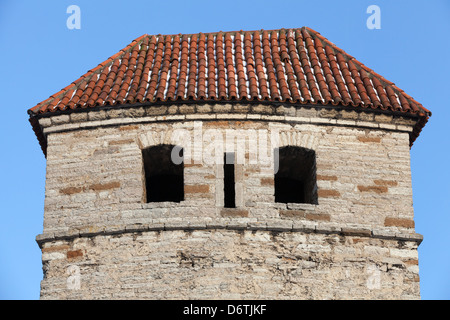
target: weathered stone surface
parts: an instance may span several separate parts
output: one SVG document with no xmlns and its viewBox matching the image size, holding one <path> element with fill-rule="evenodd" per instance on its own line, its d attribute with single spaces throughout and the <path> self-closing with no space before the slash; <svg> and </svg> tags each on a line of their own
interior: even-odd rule
<svg viewBox="0 0 450 320">
<path fill-rule="evenodd" d="M 82 257 L 83 255 L 83 254 L 82 250 L 78 249 L 78 250 L 67 251 L 67 258 L 68 260 L 77 258 L 78 257 Z"/>
<path fill-rule="evenodd" d="M 335 190 L 320 189 L 318 192 L 318 196 L 321 197 L 325 198 L 326 197 L 339 197 L 340 195 L 339 191 Z"/>
<path fill-rule="evenodd" d="M 146 116 L 147 115 L 151 116 L 158 115 L 163 115 L 167 113 L 168 112 L 168 108 L 165 106 L 152 106 L 145 109 Z"/>
<path fill-rule="evenodd" d="M 83 191 L 84 189 L 84 187 L 68 187 L 60 190 L 60 193 L 68 195 L 79 193 Z"/>
<path fill-rule="evenodd" d="M 57 116 L 53 116 L 51 119 L 53 125 L 58 125 L 67 123 L 71 120 L 70 119 L 69 115 L 59 115 Z"/>
<path fill-rule="evenodd" d="M 373 137 L 359 136 L 357 139 L 362 142 L 369 142 L 378 143 L 382 140 L 381 139 L 380 137 Z"/>
<path fill-rule="evenodd" d="M 42 118 L 40 119 L 39 120 L 39 124 L 43 127 L 45 128 L 50 126 L 52 123 L 52 122 L 51 118 Z"/>
<path fill-rule="evenodd" d="M 146 299 L 194 298 L 278 299 L 406 299 L 420 297 L 419 288 L 417 246 L 423 238 L 414 232 L 409 154 L 409 133 L 378 126 L 373 114 L 281 106 L 258 105 L 204 104 L 150 108 L 110 109 L 103 121 L 98 114 L 72 113 L 69 119 L 80 127 L 66 127 L 67 118 L 52 121 L 48 135 L 46 196 L 43 234 L 36 238 L 42 249 L 45 277 L 42 282 L 41 297 L 45 299 L 135 298 Z M 236 137 L 246 137 L 246 147 L 261 146 L 260 140 L 250 140 L 250 133 L 278 134 L 280 143 L 315 150 L 318 204 L 275 203 L 274 169 L 260 163 L 250 163 L 250 150 L 243 155 L 244 163 L 235 166 L 237 208 L 223 209 L 223 166 L 207 162 L 203 152 L 194 151 L 194 146 L 200 143 L 205 151 L 212 132 L 224 138 L 231 132 Z M 184 165 L 184 199 L 179 202 L 145 203 L 145 180 L 143 176 L 142 148 L 171 143 L 178 130 L 183 130 L 179 142 L 186 154 L 191 150 L 191 162 Z M 76 290 L 67 288 L 68 268 L 78 266 L 81 286 Z M 414 120 L 379 116 L 377 120 L 389 125 L 413 126 Z M 267 157 L 273 157 L 272 146 L 268 143 Z M 379 277 L 379 282 L 372 282 L 374 276 Z M 210 148 L 222 152 L 226 149 Z"/>
<path fill-rule="evenodd" d="M 98 120 L 102 120 L 106 119 L 106 111 L 104 110 L 101 110 L 97 111 L 92 111 L 88 112 L 88 120 L 93 121 Z"/>
<path fill-rule="evenodd" d="M 398 182 L 397 181 L 389 180 L 374 180 L 374 182 L 376 185 L 387 186 L 397 186 L 398 184 Z"/>
<path fill-rule="evenodd" d="M 395 218 L 390 217 L 386 217 L 384 223 L 385 226 L 406 227 L 404 228 L 414 228 L 415 224 L 413 219 Z"/>
<path fill-rule="evenodd" d="M 209 191 L 209 185 L 185 185 L 185 189 L 184 187 L 185 193 L 208 193 Z"/>
<path fill-rule="evenodd" d="M 358 185 L 358 190 L 362 192 L 366 192 L 383 193 L 387 193 L 388 189 L 386 186 L 366 186 Z"/>
<path fill-rule="evenodd" d="M 330 215 L 328 214 L 319 214 L 307 213 L 306 212 L 305 217 L 307 220 L 322 221 L 330 221 Z"/>
<path fill-rule="evenodd" d="M 223 208 L 221 211 L 221 216 L 224 217 L 248 217 L 248 211 L 234 208 Z"/>
<path fill-rule="evenodd" d="M 212 230 L 206 229 L 192 232 L 178 230 L 159 232 L 151 231 L 138 234 L 124 234 L 118 237 L 113 235 L 95 237 L 95 242 L 86 238 L 63 242 L 52 251 L 52 245 L 47 248 L 46 258 L 43 262 L 47 272 L 42 284 L 41 299 L 90 299 L 102 297 L 106 299 L 172 299 L 227 299 L 233 296 L 240 299 L 410 299 L 418 296 L 419 282 L 406 279 L 418 279 L 418 271 L 404 266 L 416 266 L 417 258 L 410 258 L 409 248 L 395 249 L 392 256 L 382 248 L 396 248 L 396 241 L 382 240 L 363 240 L 355 245 L 347 242 L 339 235 L 293 233 L 289 232 L 274 233 L 267 231 L 247 231 L 220 229 Z M 69 276 L 78 276 L 79 288 L 70 287 Z M 68 271 L 75 267 L 78 273 L 71 275 Z M 375 280 L 380 286 L 373 286 L 371 280 Z M 367 268 L 374 265 L 378 267 Z"/>
<path fill-rule="evenodd" d="M 89 188 L 95 191 L 100 191 L 113 189 L 121 187 L 120 186 L 120 182 L 116 181 L 112 181 L 114 182 L 103 183 L 99 183 L 95 184 L 89 186 Z"/>
<path fill-rule="evenodd" d="M 304 210 L 280 210 L 280 215 L 281 217 L 294 218 L 304 218 L 306 213 L 306 211 Z"/>
<path fill-rule="evenodd" d="M 317 175 L 317 180 L 322 180 L 333 181 L 337 181 L 337 176 L 333 175 L 335 176 L 323 175 Z"/>
</svg>

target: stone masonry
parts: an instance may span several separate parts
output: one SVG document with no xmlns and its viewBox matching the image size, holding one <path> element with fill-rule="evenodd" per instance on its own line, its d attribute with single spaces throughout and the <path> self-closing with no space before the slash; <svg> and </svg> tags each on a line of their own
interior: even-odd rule
<svg viewBox="0 0 450 320">
<path fill-rule="evenodd" d="M 39 123 L 47 140 L 47 166 L 43 233 L 36 237 L 42 252 L 44 276 L 41 285 L 41 299 L 420 299 L 420 292 L 417 248 L 423 237 L 415 232 L 410 167 L 410 136 L 419 118 L 391 113 L 354 111 L 338 107 L 287 106 L 282 104 L 182 104 L 104 108 L 59 113 L 40 117 Z M 186 151 L 192 141 L 206 142 L 212 129 L 220 135 L 264 132 L 277 136 L 280 146 L 297 146 L 315 151 L 318 204 L 278 203 L 274 201 L 274 169 L 252 163 L 251 142 L 246 141 L 245 162 L 236 164 L 236 208 L 223 208 L 223 166 L 203 161 L 184 163 L 184 201 L 145 203 L 142 150 L 155 145 L 179 143 Z M 193 140 L 181 139 L 176 133 L 181 131 Z M 192 161 L 200 157 L 193 151 Z"/>
</svg>

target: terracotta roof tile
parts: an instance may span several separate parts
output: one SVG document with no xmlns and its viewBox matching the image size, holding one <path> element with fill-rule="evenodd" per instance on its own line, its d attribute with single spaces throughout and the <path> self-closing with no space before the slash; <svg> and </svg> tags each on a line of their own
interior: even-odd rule
<svg viewBox="0 0 450 320">
<path fill-rule="evenodd" d="M 295 29 L 225 32 L 176 35 L 143 35 L 68 86 L 29 110 L 31 116 L 51 112 L 80 108 L 86 108 L 125 104 L 176 101 L 278 101 L 295 104 L 326 105 L 339 105 L 360 109 L 369 108 L 424 116 L 424 123 L 432 113 L 396 86 L 336 46 L 314 30 L 304 27 Z M 422 128 L 418 127 L 415 131 L 414 140 Z"/>
</svg>

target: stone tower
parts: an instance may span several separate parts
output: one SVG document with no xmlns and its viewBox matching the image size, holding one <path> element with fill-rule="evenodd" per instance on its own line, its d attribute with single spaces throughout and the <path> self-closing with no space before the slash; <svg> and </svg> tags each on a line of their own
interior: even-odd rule
<svg viewBox="0 0 450 320">
<path fill-rule="evenodd" d="M 41 299 L 405 299 L 420 299 L 417 247 L 423 239 L 414 229 L 410 164 L 410 148 L 432 113 L 399 88 L 334 45 L 316 31 L 305 27 L 293 29 L 206 33 L 183 35 L 144 35 L 57 93 L 29 110 L 30 121 L 47 160 L 44 224 L 43 233 L 36 237 L 42 252 L 44 277 L 41 283 Z"/>
</svg>

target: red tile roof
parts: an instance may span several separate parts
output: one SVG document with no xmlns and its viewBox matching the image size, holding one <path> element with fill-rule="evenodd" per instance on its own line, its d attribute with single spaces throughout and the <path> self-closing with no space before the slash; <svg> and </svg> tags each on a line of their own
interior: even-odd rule
<svg viewBox="0 0 450 320">
<path fill-rule="evenodd" d="M 180 101 L 204 102 L 223 101 L 254 101 L 283 102 L 296 105 L 326 105 L 397 112 L 417 115 L 423 118 L 412 140 L 414 141 L 432 113 L 392 83 L 337 47 L 317 32 L 307 27 L 290 29 L 169 35 L 143 35 L 71 84 L 29 110 L 30 116 L 74 109 L 129 104 Z"/>
</svg>

